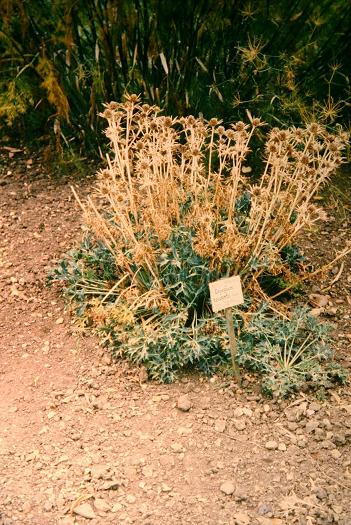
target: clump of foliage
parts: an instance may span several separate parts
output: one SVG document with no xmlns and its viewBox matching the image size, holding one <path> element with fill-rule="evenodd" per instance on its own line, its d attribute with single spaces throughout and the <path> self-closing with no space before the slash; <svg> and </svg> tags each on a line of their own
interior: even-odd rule
<svg viewBox="0 0 351 525">
<path fill-rule="evenodd" d="M 62 281 L 65 287 L 65 293 L 75 303 L 75 313 L 85 326 L 93 327 L 100 336 L 104 344 L 110 348 L 115 358 L 125 358 L 138 365 L 144 365 L 151 379 L 168 383 L 173 382 L 181 372 L 195 369 L 207 375 L 227 369 L 231 362 L 231 357 L 224 317 L 219 314 L 209 314 L 189 324 L 189 309 L 180 304 L 176 311 L 162 315 L 157 308 L 149 310 L 142 308 L 136 310 L 118 295 L 116 284 L 117 272 L 113 258 L 103 245 L 94 243 L 86 238 L 79 248 L 71 252 L 50 275 L 49 282 Z M 241 312 L 235 311 L 234 319 L 238 342 L 238 364 L 249 371 L 261 376 L 261 390 L 264 395 L 286 397 L 300 390 L 310 389 L 321 392 L 337 384 L 344 384 L 347 379 L 347 371 L 333 361 L 333 352 L 330 345 L 329 326 L 319 322 L 304 309 L 296 309 L 290 319 L 280 317 L 273 313 L 267 304 L 260 306 L 256 312 L 250 312 L 247 303 Z"/>
<path fill-rule="evenodd" d="M 115 298 L 114 289 L 118 280 L 118 275 L 113 254 L 101 243 L 94 242 L 87 236 L 81 244 L 78 250 L 73 250 L 68 254 L 68 258 L 60 261 L 57 267 L 50 274 L 48 278 L 48 284 L 55 282 L 60 282 L 64 284 L 65 294 L 70 300 L 74 301 L 76 308 L 75 313 L 79 316 L 83 316 L 93 297 L 99 298 L 99 303 L 103 304 L 108 298 Z"/>
<path fill-rule="evenodd" d="M 122 356 L 134 363 L 145 366 L 151 379 L 168 383 L 174 381 L 180 372 L 194 369 L 208 375 L 215 373 L 219 369 L 227 367 L 230 360 L 230 354 L 223 319 L 220 317 L 200 319 L 195 325 L 187 326 L 188 311 L 184 309 L 145 321 L 141 323 L 130 323 L 122 327 L 117 325 L 117 319 L 112 320 L 101 330 L 104 340 L 109 343 L 115 356 Z"/>
<path fill-rule="evenodd" d="M 62 260 L 49 276 L 48 283 L 63 282 L 66 297 L 70 299 L 74 305 L 75 314 L 84 326 L 91 326 L 98 332 L 115 357 L 125 357 L 135 364 L 144 365 L 148 371 L 150 378 L 164 382 L 172 382 L 180 372 L 189 368 L 195 368 L 206 374 L 214 373 L 220 367 L 225 366 L 231 361 L 224 321 L 221 316 L 205 316 L 201 319 L 193 319 L 198 302 L 208 300 L 208 285 L 209 275 L 204 265 L 190 266 L 195 262 L 199 263 L 198 257 L 193 252 L 185 262 L 183 271 L 179 272 L 179 267 L 164 260 L 164 281 L 171 291 L 171 297 L 177 305 L 176 309 L 161 311 L 160 305 L 139 302 L 137 294 L 127 289 L 127 295 L 121 294 L 123 279 L 119 279 L 117 266 L 114 257 L 103 244 L 86 237 L 78 249 L 71 251 L 66 259 Z M 187 244 L 186 250 L 188 255 L 191 250 Z"/>
<path fill-rule="evenodd" d="M 239 341 L 239 363 L 249 370 L 262 375 L 261 389 L 266 395 L 287 397 L 292 393 L 309 388 L 316 390 L 328 388 L 336 383 L 345 384 L 347 377 L 347 371 L 336 363 L 332 362 L 333 352 L 330 345 L 329 326 L 319 322 L 305 309 L 296 309 L 290 319 L 284 319 L 270 314 L 267 308 L 262 308 L 251 316 L 250 323 L 242 330 Z"/>
<path fill-rule="evenodd" d="M 144 364 L 153 378 L 163 381 L 172 381 L 178 371 L 192 365 L 208 373 L 228 362 L 229 350 L 223 318 L 212 315 L 208 286 L 210 282 L 229 275 L 240 274 L 245 291 L 247 313 L 254 311 L 256 302 L 268 299 L 260 281 L 262 275 L 281 276 L 287 282 L 298 280 L 302 269 L 299 252 L 294 245 L 298 233 L 324 216 L 311 199 L 343 160 L 341 152 L 348 137 L 343 131 L 334 136 L 315 122 L 305 129 L 271 130 L 266 141 L 263 175 L 257 181 L 249 177 L 248 158 L 252 137 L 263 128 L 262 120 L 251 117 L 250 123 L 238 122 L 226 129 L 217 119 L 206 120 L 189 117 L 173 118 L 161 115 L 158 107 L 141 104 L 137 95 L 129 95 L 125 102 L 107 104 L 103 116 L 109 121 L 106 134 L 112 144 L 107 167 L 99 173 L 94 194 L 83 204 L 76 194 L 92 237 L 57 270 L 54 279 L 64 278 L 67 292 L 76 300 L 85 320 L 98 329 L 117 355 L 124 355 L 136 363 Z M 243 322 L 238 314 L 236 321 L 237 330 Z"/>
<path fill-rule="evenodd" d="M 287 0 L 243 0 L 239 2 L 174 0 L 161 2 L 157 0 L 122 0 L 117 3 L 112 0 L 54 0 L 28 1 L 0 0 L 0 51 L 2 63 L 0 78 L 0 127 L 8 135 L 10 126 L 26 135 L 26 139 L 44 132 L 55 142 L 61 140 L 63 145 L 84 145 L 98 150 L 97 131 L 100 125 L 97 114 L 104 100 L 119 100 L 126 91 L 139 92 L 148 103 L 160 105 L 175 114 L 203 113 L 206 118 L 217 115 L 226 120 L 243 119 L 247 108 L 273 122 L 301 125 L 305 120 L 318 119 L 330 124 L 346 120 L 350 95 L 350 45 L 349 40 L 351 5 L 348 0 L 293 1 Z"/>
</svg>

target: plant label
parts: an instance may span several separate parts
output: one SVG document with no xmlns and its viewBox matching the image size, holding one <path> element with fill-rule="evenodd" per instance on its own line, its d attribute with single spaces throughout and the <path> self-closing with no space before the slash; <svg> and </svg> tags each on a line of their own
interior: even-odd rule
<svg viewBox="0 0 351 525">
<path fill-rule="evenodd" d="M 232 276 L 232 277 L 221 279 L 215 282 L 209 283 L 210 294 L 213 312 L 217 312 L 224 309 L 237 305 L 244 303 L 243 293 L 242 290 L 240 276 Z"/>
</svg>

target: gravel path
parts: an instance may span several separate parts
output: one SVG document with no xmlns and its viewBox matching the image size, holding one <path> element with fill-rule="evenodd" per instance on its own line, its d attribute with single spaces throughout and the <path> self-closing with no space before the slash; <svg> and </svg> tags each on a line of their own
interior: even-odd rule
<svg viewBox="0 0 351 525">
<path fill-rule="evenodd" d="M 56 292 L 44 286 L 48 269 L 78 239 L 81 231 L 79 211 L 73 203 L 68 184 L 59 184 L 41 175 L 42 169 L 38 161 L 26 168 L 26 159 L 21 159 L 13 174 L 7 166 L 0 190 L 0 525 L 48 525 L 99 524 L 174 525 L 178 524 L 225 525 L 350 525 L 351 521 L 351 394 L 350 389 L 336 391 L 329 401 L 319 402 L 305 395 L 279 403 L 263 399 L 250 389 L 242 392 L 221 384 L 224 379 L 187 377 L 173 386 L 144 383 L 141 373 L 123 363 L 113 363 L 94 337 L 84 335 L 64 310 L 63 302 Z"/>
</svg>

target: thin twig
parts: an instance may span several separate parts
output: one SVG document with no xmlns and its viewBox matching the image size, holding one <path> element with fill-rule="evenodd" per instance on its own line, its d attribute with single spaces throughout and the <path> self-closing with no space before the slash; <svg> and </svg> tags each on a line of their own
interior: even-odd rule
<svg viewBox="0 0 351 525">
<path fill-rule="evenodd" d="M 323 291 L 326 291 L 330 289 L 333 285 L 334 284 L 339 280 L 342 274 L 344 267 L 344 261 L 341 262 L 340 268 L 337 274 L 333 280 L 330 283 L 328 287 L 323 289 Z"/>
<path fill-rule="evenodd" d="M 316 275 L 325 271 L 334 265 L 340 258 L 344 257 L 350 253 L 351 253 L 351 246 L 350 248 L 346 248 L 331 261 L 323 266 L 323 267 L 317 269 L 313 272 L 300 277 L 298 281 L 294 283 L 270 297 L 271 301 L 272 300 L 276 298 L 282 294 L 286 292 L 292 288 L 297 284 L 304 281 L 311 279 L 311 278 L 316 276 Z"/>
<path fill-rule="evenodd" d="M 319 466 L 320 470 L 323 475 L 338 485 L 348 490 L 350 490 L 351 489 L 351 485 L 346 485 L 342 483 L 336 479 L 330 476 L 323 470 L 319 464 Z M 315 459 L 310 453 L 311 458 L 315 461 Z"/>
</svg>

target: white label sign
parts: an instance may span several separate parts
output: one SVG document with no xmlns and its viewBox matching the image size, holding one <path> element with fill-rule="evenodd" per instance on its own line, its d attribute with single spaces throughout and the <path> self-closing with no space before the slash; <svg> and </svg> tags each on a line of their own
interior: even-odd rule
<svg viewBox="0 0 351 525">
<path fill-rule="evenodd" d="M 231 276 L 233 277 L 226 278 L 210 283 L 209 284 L 210 294 L 212 305 L 213 312 L 217 312 L 223 309 L 230 308 L 230 307 L 244 303 L 244 301 L 241 284 L 240 276 Z"/>
</svg>

